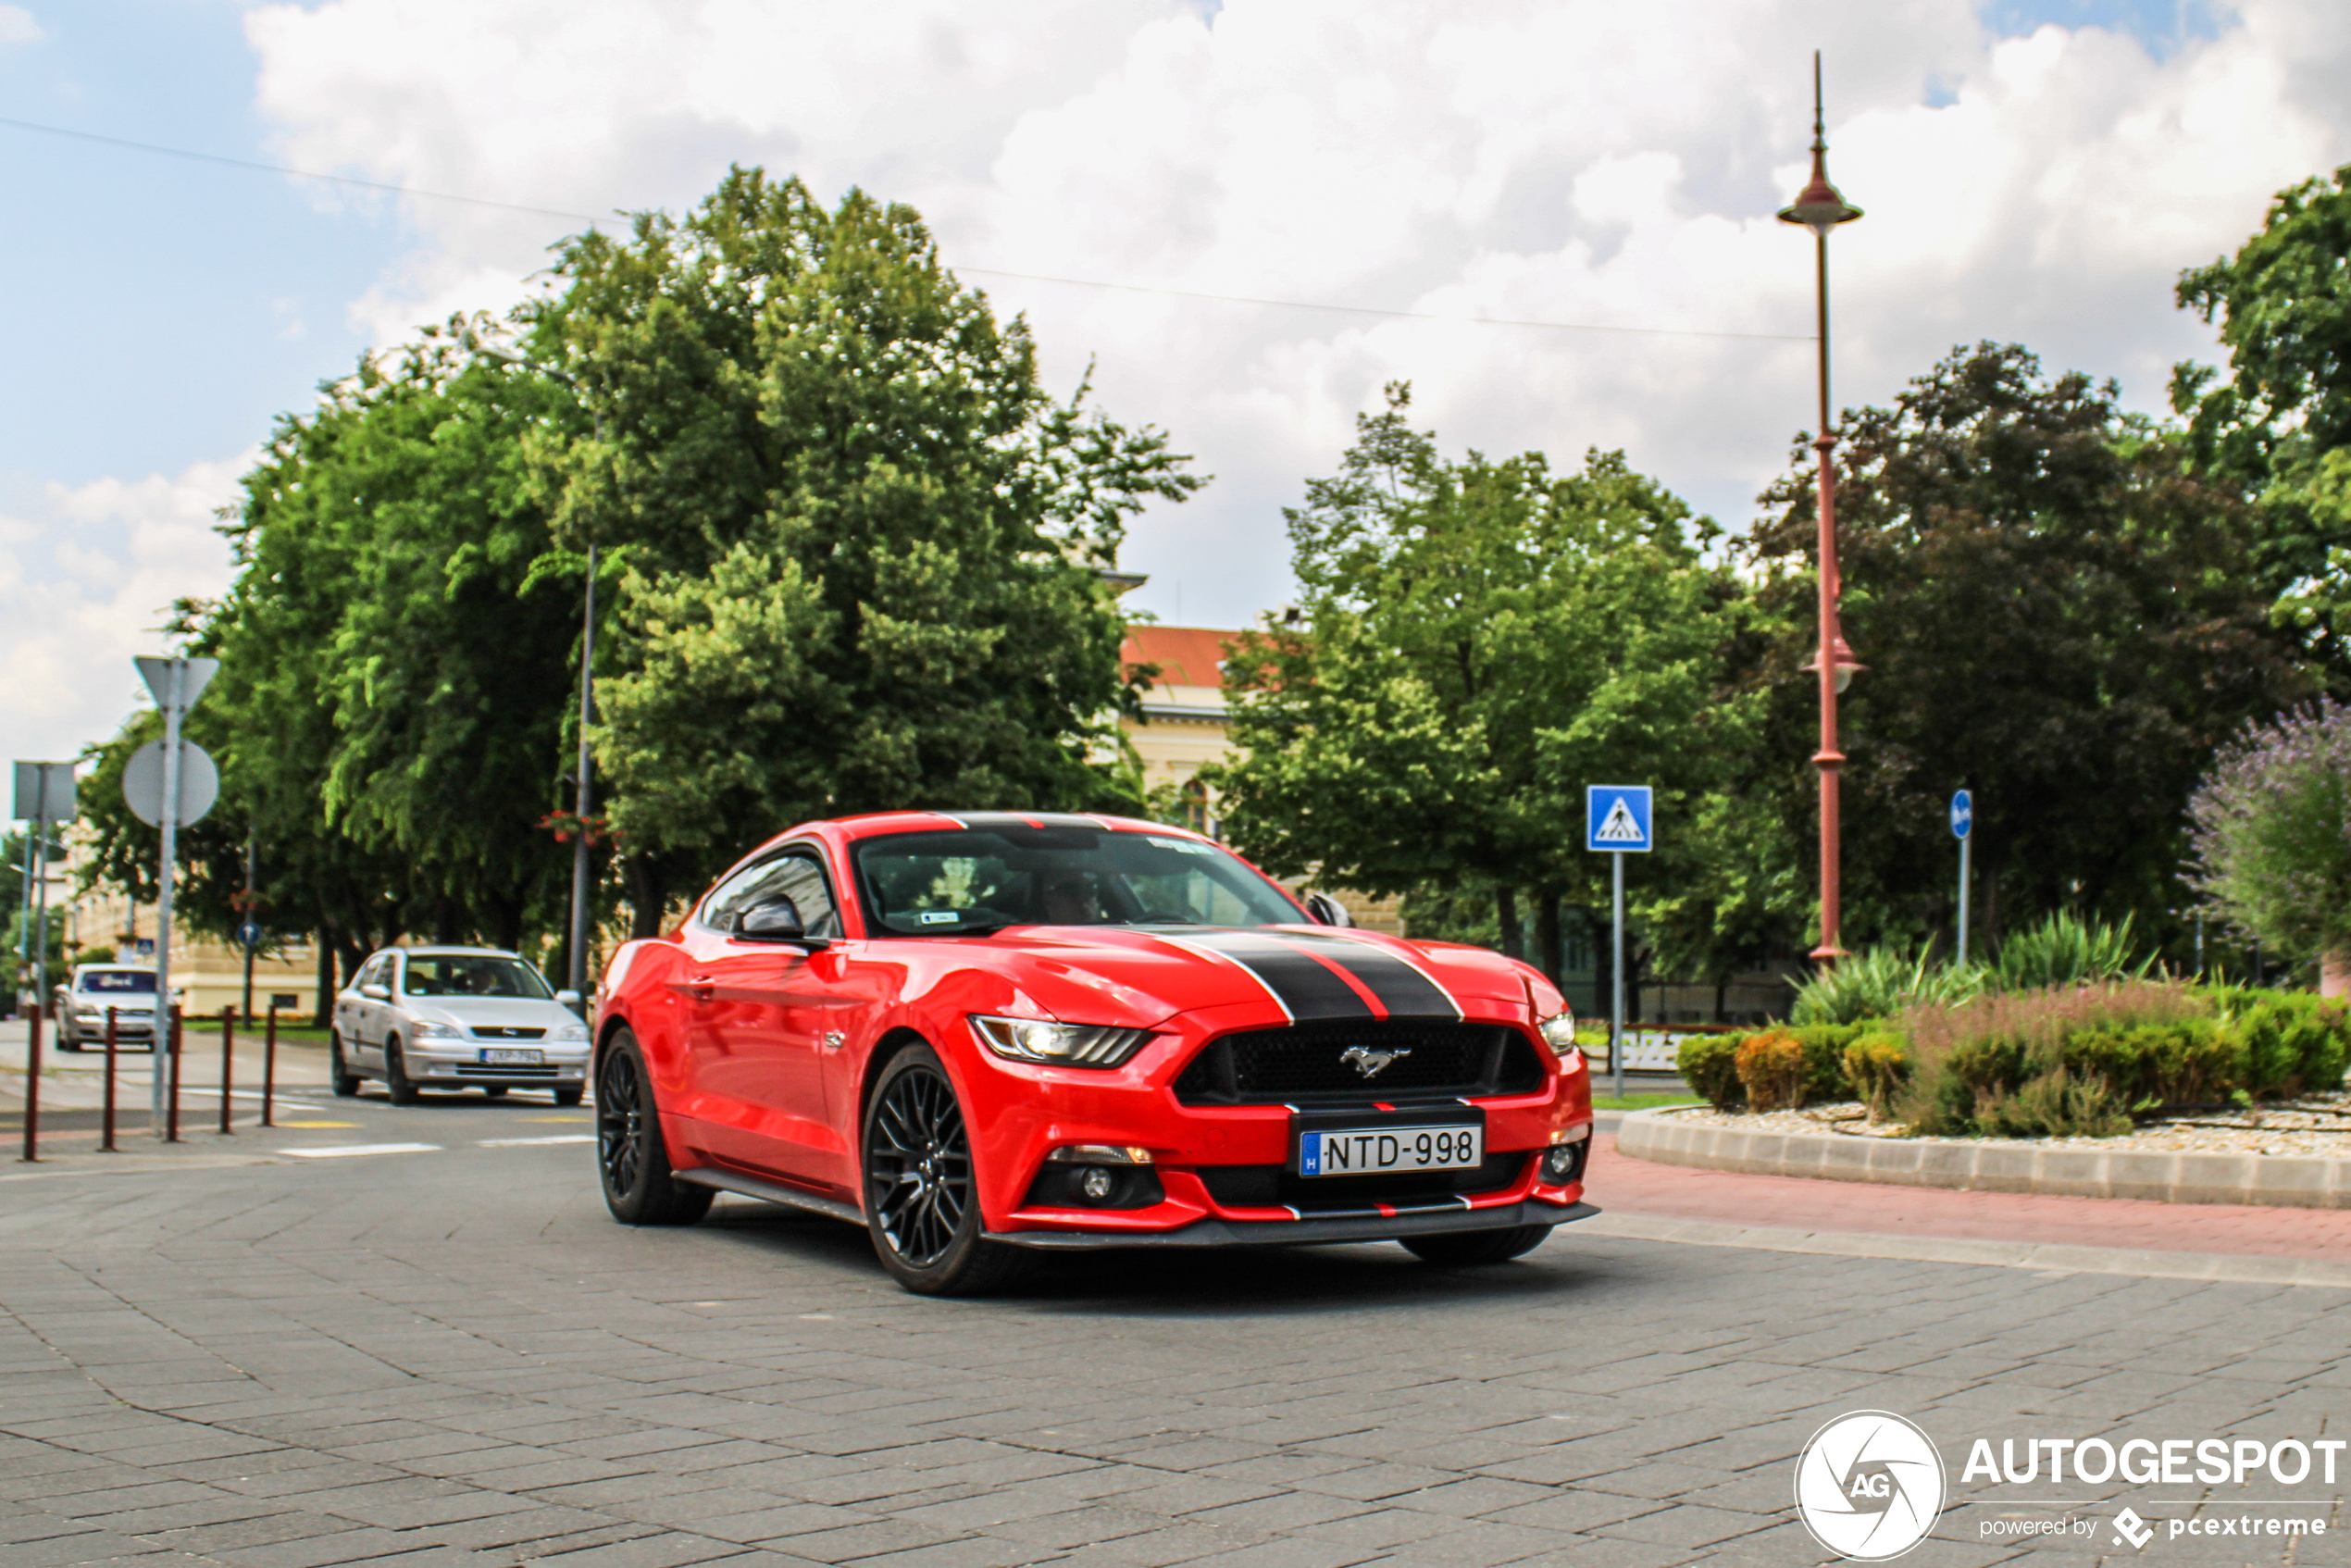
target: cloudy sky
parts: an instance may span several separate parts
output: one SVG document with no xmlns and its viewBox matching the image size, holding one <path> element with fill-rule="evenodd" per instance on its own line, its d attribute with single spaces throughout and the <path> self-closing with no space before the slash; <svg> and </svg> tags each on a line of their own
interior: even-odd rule
<svg viewBox="0 0 2351 1568">
<path fill-rule="evenodd" d="M 1622 449 L 1726 525 L 1743 525 L 1810 407 L 1810 246 L 1771 217 L 1802 181 L 1812 47 L 1826 54 L 1833 174 L 1868 217 L 1836 238 L 1838 402 L 1882 401 L 1956 342 L 1999 338 L 2121 383 L 2132 404 L 2159 410 L 2171 364 L 2211 353 L 2209 332 L 2171 305 L 2175 273 L 2237 245 L 2279 188 L 2351 159 L 2351 10 L 2337 0 L 1685 0 L 1648 7 L 1572 0 L 22 0 L 0 6 L 0 180 L 9 193 L 0 416 L 0 745 L 15 757 L 64 756 L 112 732 L 136 697 L 130 656 L 159 650 L 162 610 L 178 595 L 218 592 L 229 569 L 212 518 L 273 421 L 360 355 L 454 308 L 510 304 L 578 216 L 690 203 L 734 161 L 798 173 L 828 198 L 854 183 L 924 211 L 952 264 L 1038 328 L 1051 384 L 1067 391 L 1093 359 L 1102 403 L 1123 419 L 1163 425 L 1216 480 L 1200 498 L 1140 520 L 1126 558 L 1152 578 L 1135 602 L 1182 624 L 1238 626 L 1287 593 L 1280 507 L 1333 463 L 1387 380 L 1412 380 L 1419 415 L 1454 448 Z M 394 189 L 297 179 L 240 164 L 329 173 Z"/>
</svg>

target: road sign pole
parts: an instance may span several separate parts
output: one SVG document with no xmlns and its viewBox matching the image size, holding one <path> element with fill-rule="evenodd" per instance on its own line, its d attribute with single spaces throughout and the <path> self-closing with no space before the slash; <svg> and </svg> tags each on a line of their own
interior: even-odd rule
<svg viewBox="0 0 2351 1568">
<path fill-rule="evenodd" d="M 1611 1044 L 1611 1057 L 1615 1096 L 1621 1101 L 1625 1093 L 1624 1039 L 1624 851 L 1611 852 L 1613 890 L 1612 907 L 1613 919 Z"/>
<path fill-rule="evenodd" d="M 1963 965 L 1968 962 L 1971 854 L 1972 836 L 1959 840 L 1959 870 L 1958 898 L 1958 926 L 1957 956 L 1959 964 Z"/>
<path fill-rule="evenodd" d="M 34 907 L 32 982 L 36 1014 L 45 1014 L 49 1002 L 46 976 L 46 894 L 49 877 L 50 768 L 42 764 L 37 797 L 39 812 L 33 843 L 28 846 L 28 864 L 37 867 Z"/>
<path fill-rule="evenodd" d="M 156 943 L 156 1005 L 158 1021 L 170 1004 L 170 947 L 181 765 L 180 740 L 186 662 L 176 658 L 169 661 L 164 697 L 165 738 L 161 797 L 158 908 Z M 167 1034 L 168 1049 L 155 1057 L 151 1099 L 152 1124 L 160 1127 L 166 1122 L 167 1102 L 176 1112 L 179 1071 L 178 1035 L 176 1028 Z M 175 1141 L 176 1126 L 165 1134 L 167 1141 Z"/>
</svg>

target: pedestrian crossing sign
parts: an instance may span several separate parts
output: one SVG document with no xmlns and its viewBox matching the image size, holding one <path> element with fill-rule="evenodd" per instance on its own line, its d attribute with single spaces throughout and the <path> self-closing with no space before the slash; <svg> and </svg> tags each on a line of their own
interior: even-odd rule
<svg viewBox="0 0 2351 1568">
<path fill-rule="evenodd" d="M 1652 849 L 1651 787 L 1646 786 L 1587 785 L 1587 850 L 1594 852 L 1645 852 Z"/>
</svg>

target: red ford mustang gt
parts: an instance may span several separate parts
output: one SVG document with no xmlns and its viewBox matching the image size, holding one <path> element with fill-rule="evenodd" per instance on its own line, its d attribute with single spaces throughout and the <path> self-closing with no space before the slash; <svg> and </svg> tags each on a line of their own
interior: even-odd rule
<svg viewBox="0 0 2351 1568">
<path fill-rule="evenodd" d="M 1580 1201 L 1591 1131 L 1589 1080 L 1562 998 L 1535 968 L 1476 948 L 1405 941 L 1330 924 L 1345 917 L 1317 899 L 1315 914 L 1216 843 L 1180 829 L 1109 816 L 905 812 L 810 824 L 778 836 L 726 874 L 674 932 L 619 949 L 601 989 L 596 1068 L 601 1177 L 611 1212 L 627 1224 L 691 1224 L 726 1190 L 864 1224 L 887 1270 L 916 1292 L 965 1294 L 1000 1287 L 1040 1250 L 1398 1240 L 1424 1259 L 1448 1265 L 1499 1262 L 1532 1250 L 1554 1225 L 1597 1212 Z"/>
</svg>

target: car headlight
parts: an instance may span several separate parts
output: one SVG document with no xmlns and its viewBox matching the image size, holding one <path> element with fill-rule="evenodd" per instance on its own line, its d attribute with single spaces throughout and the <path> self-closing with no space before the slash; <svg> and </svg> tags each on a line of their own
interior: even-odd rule
<svg viewBox="0 0 2351 1568">
<path fill-rule="evenodd" d="M 586 1041 L 590 1037 L 589 1029 L 585 1022 L 574 1022 L 559 1026 L 550 1031 L 548 1038 L 553 1040 L 574 1042 Z"/>
<path fill-rule="evenodd" d="M 417 1020 L 413 1027 L 413 1034 L 417 1038 L 467 1038 L 467 1031 L 454 1026 L 430 1020 Z"/>
<path fill-rule="evenodd" d="M 1130 1058 L 1152 1037 L 1150 1030 L 1048 1022 L 972 1014 L 968 1021 L 983 1045 L 999 1056 L 1029 1063 L 1092 1067 L 1115 1067 Z"/>
<path fill-rule="evenodd" d="M 1538 1023 L 1538 1030 L 1544 1039 L 1561 1058 L 1563 1064 L 1572 1064 L 1570 1059 L 1575 1056 L 1579 1050 L 1575 1037 L 1576 1022 L 1572 1013 L 1564 1011 Z"/>
</svg>

